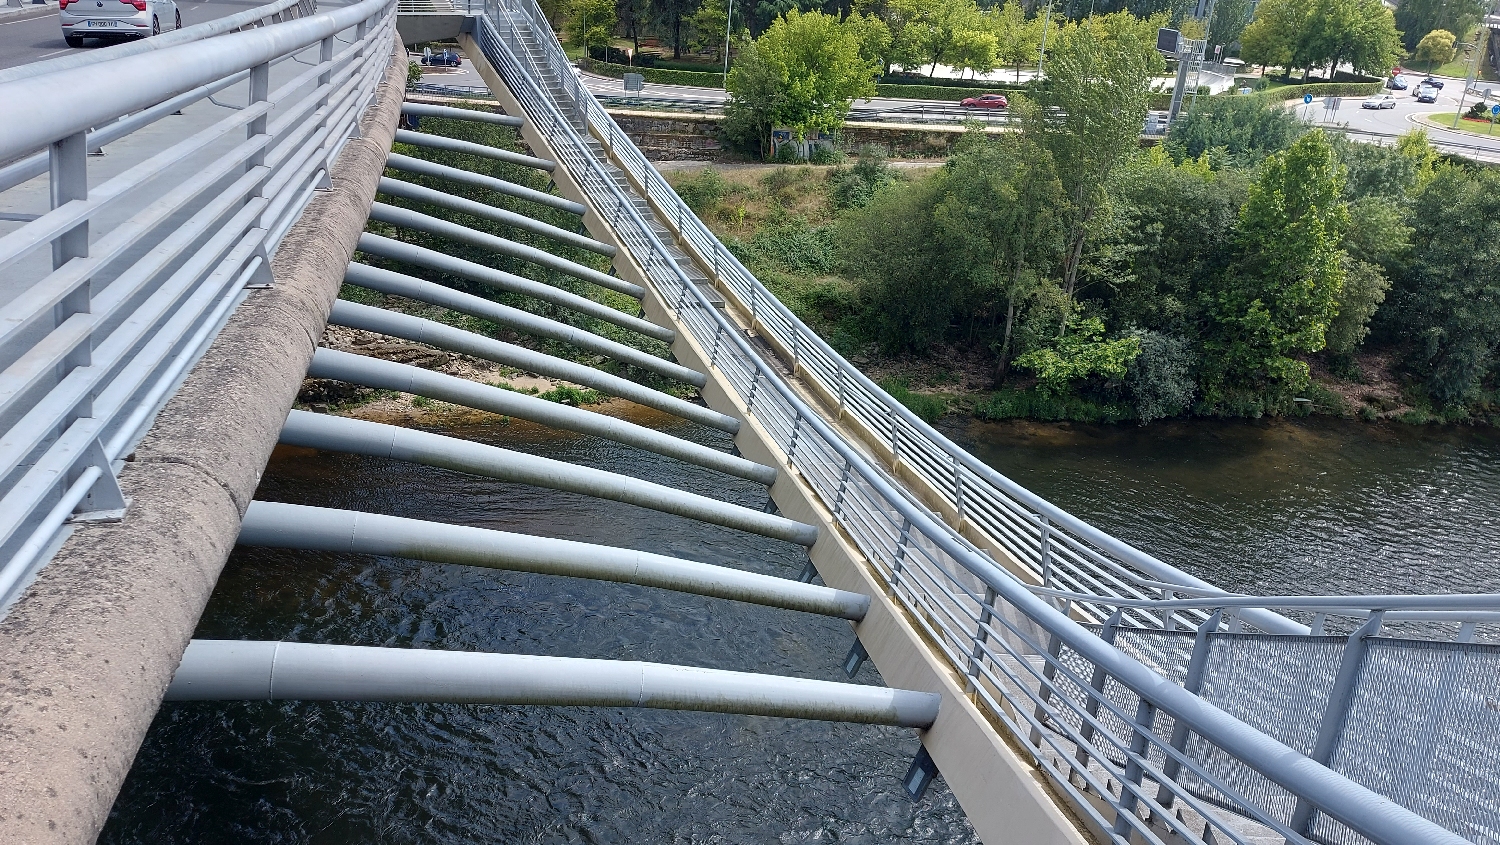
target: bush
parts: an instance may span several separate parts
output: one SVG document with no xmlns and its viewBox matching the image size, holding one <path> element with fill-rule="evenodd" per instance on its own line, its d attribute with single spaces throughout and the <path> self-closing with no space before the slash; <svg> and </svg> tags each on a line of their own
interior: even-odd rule
<svg viewBox="0 0 1500 845">
<path fill-rule="evenodd" d="M 998 82 L 973 79 L 958 79 L 924 76 L 920 74 L 900 73 L 892 73 L 877 79 L 877 84 L 905 86 L 946 87 L 986 91 L 994 90 Z"/>
<path fill-rule="evenodd" d="M 1156 419 L 1168 418 L 1181 414 L 1190 406 L 1197 388 L 1192 373 L 1195 356 L 1183 338 L 1148 330 L 1131 332 L 1139 341 L 1140 353 L 1127 365 L 1126 386 L 1134 400 L 1135 416 L 1144 424 Z"/>
<path fill-rule="evenodd" d="M 1284 86 L 1264 91 L 1253 96 L 1262 97 L 1274 102 L 1283 102 L 1289 100 L 1302 99 L 1305 94 L 1311 94 L 1316 98 L 1331 96 L 1340 97 L 1366 97 L 1383 91 L 1383 82 L 1378 80 L 1373 82 L 1326 82 Z"/>
<path fill-rule="evenodd" d="M 940 397 L 914 393 L 910 390 L 908 381 L 904 379 L 889 378 L 879 382 L 879 386 L 891 396 L 927 423 L 934 423 L 947 409 L 947 402 Z"/>
<path fill-rule="evenodd" d="M 1047 421 L 1072 421 L 1097 424 L 1104 423 L 1116 423 L 1131 419 L 1134 415 L 1133 409 L 1124 402 L 1103 402 L 1072 394 L 1057 395 L 1032 389 L 1007 388 L 993 394 L 975 407 L 975 416 L 983 420 L 1028 419 Z"/>
<path fill-rule="evenodd" d="M 757 233 L 741 248 L 748 258 L 769 264 L 784 271 L 806 275 L 832 274 L 836 266 L 835 239 L 832 227 L 810 227 L 801 217 L 783 217 L 771 222 Z"/>
<path fill-rule="evenodd" d="M 725 76 L 721 73 L 667 69 L 637 66 L 633 67 L 590 59 L 586 62 L 585 69 L 593 73 L 613 78 L 622 79 L 627 72 L 641 73 L 647 83 L 701 87 L 723 88 Z"/>
<path fill-rule="evenodd" d="M 841 151 L 825 145 L 817 145 L 812 148 L 808 161 L 812 164 L 819 165 L 829 165 L 840 164 L 847 158 Z"/>
<path fill-rule="evenodd" d="M 688 207 L 701 216 L 729 194 L 730 184 L 716 171 L 711 168 L 706 168 L 698 174 L 680 182 L 675 187 L 679 196 Z"/>
<path fill-rule="evenodd" d="M 879 189 L 898 180 L 900 175 L 886 163 L 883 149 L 874 145 L 866 145 L 860 148 L 858 162 L 851 168 L 838 168 L 828 176 L 831 203 L 835 209 L 863 208 Z"/>
<path fill-rule="evenodd" d="M 1165 144 L 1176 162 L 1197 158 L 1209 150 L 1222 150 L 1232 164 L 1245 165 L 1257 163 L 1266 156 L 1290 147 L 1306 129 L 1296 115 L 1270 100 L 1254 96 L 1204 97 L 1193 110 L 1181 116 L 1170 128 Z M 1220 158 L 1216 151 L 1212 157 Z"/>
<path fill-rule="evenodd" d="M 914 85 L 877 83 L 877 96 L 882 97 L 956 102 L 985 93 L 1004 93 L 1008 98 L 1022 92 L 1012 89 L 992 86 L 981 89 L 956 87 L 937 85 Z"/>
</svg>

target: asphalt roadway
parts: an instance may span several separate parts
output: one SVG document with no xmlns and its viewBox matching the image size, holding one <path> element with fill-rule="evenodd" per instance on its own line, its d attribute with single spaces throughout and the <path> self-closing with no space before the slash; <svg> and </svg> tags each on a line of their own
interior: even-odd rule
<svg viewBox="0 0 1500 845">
<path fill-rule="evenodd" d="M 64 41 L 55 7 L 48 15 L 24 20 L 0 21 L 0 69 L 12 67 L 59 56 L 74 51 Z M 177 4 L 185 26 L 194 25 L 263 5 L 267 0 L 206 0 L 202 2 L 189 2 L 182 0 Z M 91 38 L 82 49 L 94 49 L 107 43 Z"/>
</svg>

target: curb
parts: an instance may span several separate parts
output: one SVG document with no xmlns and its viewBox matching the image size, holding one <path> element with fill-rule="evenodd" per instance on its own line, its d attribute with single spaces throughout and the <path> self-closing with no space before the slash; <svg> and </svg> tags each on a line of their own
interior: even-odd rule
<svg viewBox="0 0 1500 845">
<path fill-rule="evenodd" d="M 44 17 L 57 13 L 58 9 L 55 3 L 47 3 L 17 7 L 7 6 L 0 7 L 0 24 L 17 22 Z"/>
</svg>

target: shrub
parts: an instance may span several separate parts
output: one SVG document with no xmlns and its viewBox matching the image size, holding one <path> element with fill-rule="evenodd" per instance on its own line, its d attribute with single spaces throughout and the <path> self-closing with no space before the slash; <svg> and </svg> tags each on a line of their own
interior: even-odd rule
<svg viewBox="0 0 1500 845">
<path fill-rule="evenodd" d="M 729 194 L 730 185 L 718 172 L 711 168 L 705 168 L 695 176 L 687 178 L 676 185 L 676 191 L 685 204 L 700 216 Z"/>
<path fill-rule="evenodd" d="M 1125 384 L 1134 400 L 1136 416 L 1143 424 L 1153 420 L 1176 416 L 1184 412 L 1191 404 L 1196 388 L 1192 373 L 1195 356 L 1183 338 L 1149 330 L 1131 332 L 1140 344 L 1140 352 L 1127 366 Z"/>
<path fill-rule="evenodd" d="M 882 97 L 956 102 L 985 93 L 1003 93 L 1009 98 L 1021 92 L 1016 90 L 992 86 L 981 89 L 971 88 L 962 88 L 940 85 L 876 84 L 877 95 Z"/>
<path fill-rule="evenodd" d="M 976 406 L 974 414 L 982 420 L 1031 419 L 1046 421 L 1073 421 L 1097 424 L 1121 422 L 1133 418 L 1133 410 L 1127 403 L 1099 401 L 1071 394 L 1061 396 L 1033 389 L 1006 388 L 993 394 Z"/>
<path fill-rule="evenodd" d="M 586 65 L 586 69 L 593 73 L 609 77 L 620 79 L 628 72 L 641 73 L 647 83 L 702 87 L 723 88 L 725 76 L 721 73 L 669 69 L 637 66 L 630 66 L 594 60 L 589 60 Z"/>
<path fill-rule="evenodd" d="M 841 164 L 847 157 L 841 151 L 824 145 L 817 145 L 812 148 L 809 159 L 810 164 L 821 165 Z"/>
<path fill-rule="evenodd" d="M 875 145 L 866 145 L 860 148 L 858 162 L 851 168 L 840 168 L 832 172 L 828 178 L 831 205 L 836 209 L 863 208 L 879 189 L 898 180 L 900 174 L 886 163 L 883 149 Z"/>
<path fill-rule="evenodd" d="M 576 406 L 597 404 L 607 401 L 608 397 L 592 389 L 581 389 L 566 385 L 560 385 L 550 390 L 539 394 L 537 398 L 565 405 Z"/>
<path fill-rule="evenodd" d="M 911 391 L 907 379 L 889 378 L 878 382 L 881 388 L 924 421 L 930 423 L 935 422 L 947 409 L 947 402 L 940 397 L 918 394 Z"/>
</svg>

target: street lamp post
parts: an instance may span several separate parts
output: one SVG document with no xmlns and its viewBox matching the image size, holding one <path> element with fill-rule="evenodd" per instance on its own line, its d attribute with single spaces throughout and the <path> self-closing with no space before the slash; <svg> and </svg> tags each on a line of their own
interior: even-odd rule
<svg viewBox="0 0 1500 845">
<path fill-rule="evenodd" d="M 730 44 L 732 24 L 733 0 L 728 0 L 728 7 L 726 19 L 726 36 L 723 60 L 724 71 L 723 82 L 725 90 L 727 90 L 727 78 L 729 59 Z"/>
<path fill-rule="evenodd" d="M 1482 27 L 1482 32 L 1478 43 L 1472 44 L 1462 44 L 1456 45 L 1464 47 L 1470 51 L 1469 71 L 1459 98 L 1458 108 L 1452 126 L 1457 129 L 1462 118 L 1464 102 L 1469 89 L 1474 85 L 1477 73 L 1477 67 L 1488 30 Z"/>
<path fill-rule="evenodd" d="M 1046 10 L 1040 44 L 1037 75 L 1037 83 L 1041 82 L 1047 37 L 1050 20 L 1050 16 L 1052 9 L 1052 2 L 1049 0 Z"/>
</svg>

